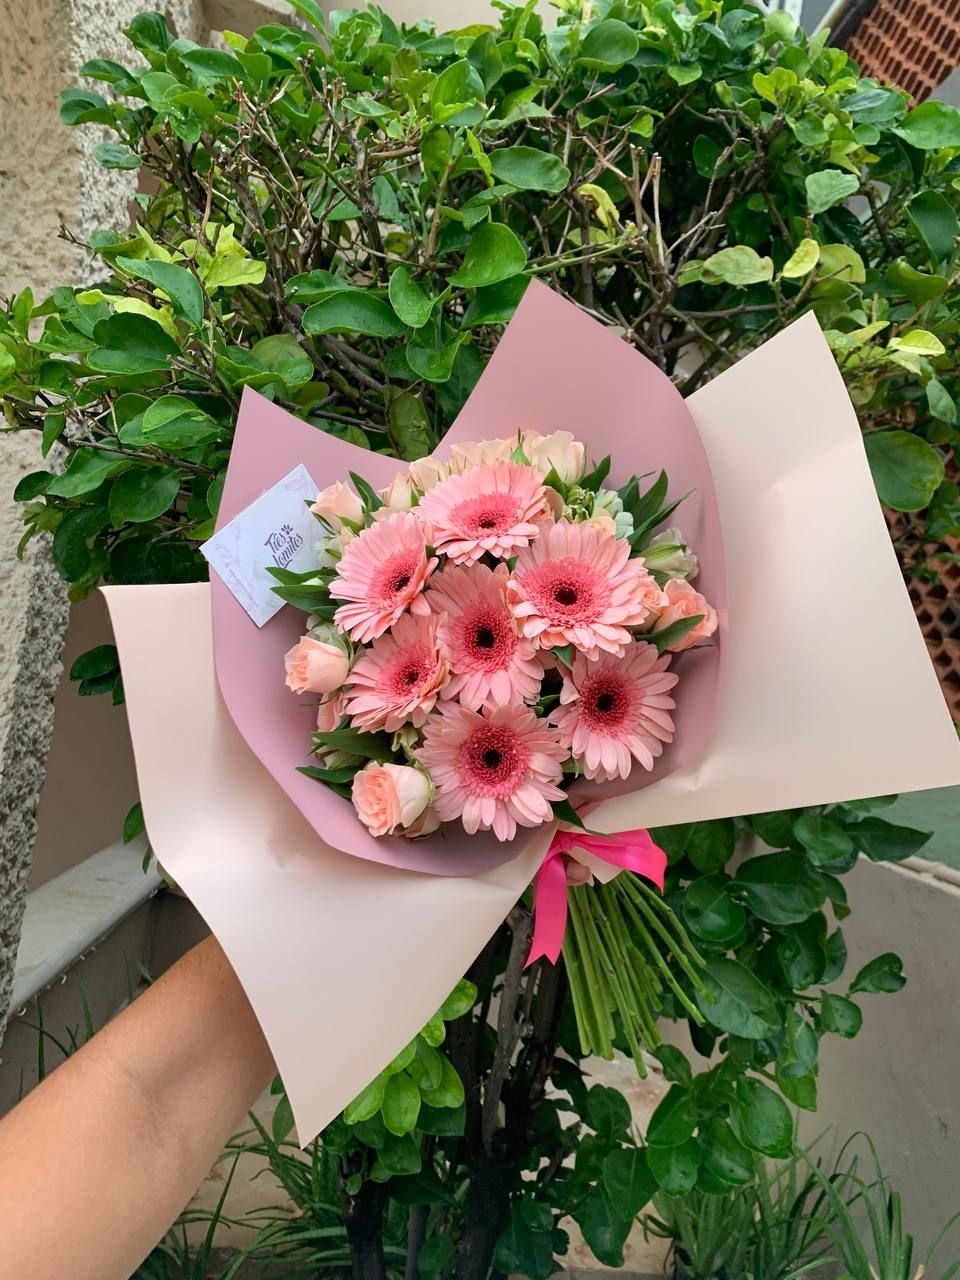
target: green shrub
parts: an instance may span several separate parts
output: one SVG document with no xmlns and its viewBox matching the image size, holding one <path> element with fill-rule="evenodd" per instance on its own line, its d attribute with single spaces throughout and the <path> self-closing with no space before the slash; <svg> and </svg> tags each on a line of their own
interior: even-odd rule
<svg viewBox="0 0 960 1280">
<path fill-rule="evenodd" d="M 784 12 L 765 16 L 737 0 L 563 0 L 560 25 L 546 32 L 532 7 L 501 3 L 500 25 L 439 34 L 426 22 L 402 30 L 377 8 L 322 16 L 312 0 L 292 0 L 304 27 L 270 24 L 217 50 L 173 38 L 160 14 L 140 13 L 129 26 L 130 66 L 97 58 L 83 69 L 86 85 L 63 93 L 63 121 L 111 128 L 95 155 L 106 168 L 150 170 L 157 194 L 140 197 L 137 226 L 90 237 L 102 273 L 95 289 L 60 288 L 39 304 L 24 290 L 0 316 L 0 380 L 8 429 L 40 432 L 44 457 L 64 450 L 67 469 L 32 472 L 18 486 L 27 532 L 51 532 L 54 560 L 76 601 L 101 582 L 183 582 L 207 575 L 197 547 L 212 532 L 241 389 L 250 385 L 320 429 L 409 460 L 429 451 L 467 398 L 529 278 L 537 275 L 613 326 L 689 392 L 811 307 L 825 328 L 860 414 L 881 499 L 909 516 L 898 549 L 909 572 L 930 574 L 945 537 L 960 534 L 960 497 L 944 471 L 956 434 L 960 112 L 859 79 L 846 54 L 805 37 Z M 627 1103 L 612 1089 L 586 1086 L 561 969 L 520 970 L 530 916 L 519 908 L 470 971 L 479 1001 L 448 1025 L 445 1049 L 466 1093 L 463 1108 L 427 1108 L 401 1138 L 374 1115 L 327 1132 L 322 1149 L 337 1156 L 349 1249 L 359 1275 L 383 1274 L 383 1225 L 409 1220 L 410 1274 L 484 1277 L 490 1268 L 546 1278 L 566 1249 L 565 1219 L 575 1218 L 598 1259 L 616 1265 L 632 1221 L 654 1191 L 723 1194 L 754 1179 L 755 1155 L 786 1156 L 794 1139 L 789 1103 L 815 1108 L 820 1036 L 857 1034 L 860 993 L 896 991 L 904 982 L 896 956 L 879 956 L 839 993 L 828 990 L 845 969 L 843 876 L 861 853 L 880 861 L 913 854 L 926 838 L 875 817 L 881 800 L 667 829 L 656 833 L 672 858 L 666 896 L 707 960 L 702 1025 L 690 1024 L 697 1051 L 720 1059 L 698 1074 L 677 1048 L 658 1050 L 671 1090 L 644 1151 L 635 1145 Z M 77 661 L 80 692 L 122 694 L 114 652 L 105 647 Z M 753 833 L 774 850 L 728 871 L 738 836 Z M 662 1017 L 684 1018 L 680 1002 L 665 993 Z M 497 1035 L 485 1016 L 496 993 L 502 1010 Z"/>
</svg>

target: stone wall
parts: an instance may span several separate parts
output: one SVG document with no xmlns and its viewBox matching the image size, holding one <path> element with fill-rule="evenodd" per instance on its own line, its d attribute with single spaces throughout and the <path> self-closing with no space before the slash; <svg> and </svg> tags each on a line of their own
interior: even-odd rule
<svg viewBox="0 0 960 1280">
<path fill-rule="evenodd" d="M 0 292 L 8 296 L 29 285 L 38 300 L 59 283 L 81 284 L 92 277 L 87 253 L 59 236 L 62 223 L 81 241 L 97 226 L 124 226 L 137 175 L 100 169 L 90 155 L 99 130 L 63 128 L 58 119 L 59 89 L 76 80 L 76 69 L 91 56 L 123 56 L 121 28 L 144 5 L 135 0 L 0 0 L 0 29 L 4 34 L 5 52 L 0 64 L 0 129 L 5 151 L 0 189 L 0 242 L 3 265 Z M 18 512 L 9 497 L 19 476 L 41 465 L 34 438 L 7 435 L 0 450 L 0 1036 L 7 1010 L 22 916 L 24 893 L 36 830 L 36 812 L 53 722 L 53 700 L 60 677 L 60 654 L 69 606 L 43 540 L 34 541 L 21 563 L 14 556 L 21 532 Z M 180 35 L 202 39 L 206 24 L 200 0 L 175 0 L 167 10 Z"/>
</svg>

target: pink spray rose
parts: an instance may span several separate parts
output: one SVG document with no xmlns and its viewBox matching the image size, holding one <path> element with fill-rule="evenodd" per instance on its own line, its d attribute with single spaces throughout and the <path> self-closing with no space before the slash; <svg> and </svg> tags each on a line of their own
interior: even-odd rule
<svg viewBox="0 0 960 1280">
<path fill-rule="evenodd" d="M 323 642 L 304 635 L 297 644 L 285 654 L 286 684 L 293 692 L 327 694 L 339 688 L 345 680 L 349 670 L 349 660 L 344 648 L 339 645 Z"/>
<path fill-rule="evenodd" d="M 660 631 L 680 620 L 698 615 L 703 615 L 702 621 L 681 637 L 668 646 L 670 651 L 677 652 L 688 649 L 713 634 L 717 630 L 718 620 L 716 610 L 687 581 L 680 579 L 671 579 L 666 584 L 664 590 L 667 602 L 654 627 L 654 631 Z"/>
<path fill-rule="evenodd" d="M 359 818 L 375 837 L 381 837 L 413 826 L 429 805 L 433 788 L 430 780 L 424 771 L 415 767 L 372 762 L 354 776 L 352 791 L 352 799 Z"/>
<path fill-rule="evenodd" d="M 343 518 L 362 526 L 364 521 L 364 510 L 362 502 L 356 492 L 348 486 L 339 481 L 328 486 L 320 492 L 310 509 L 316 515 L 323 518 L 333 529 L 341 529 Z"/>
</svg>

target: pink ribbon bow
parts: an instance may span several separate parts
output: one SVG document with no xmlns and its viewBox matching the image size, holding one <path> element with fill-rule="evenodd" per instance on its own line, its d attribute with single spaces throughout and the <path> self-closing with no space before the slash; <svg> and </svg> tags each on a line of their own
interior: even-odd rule
<svg viewBox="0 0 960 1280">
<path fill-rule="evenodd" d="M 535 918 L 533 938 L 526 968 L 543 955 L 555 964 L 560 956 L 567 923 L 567 876 L 563 855 L 578 848 L 595 855 L 604 862 L 641 875 L 652 882 L 663 892 L 667 855 L 654 843 L 647 830 L 636 829 L 608 835 L 590 834 L 581 831 L 557 829 L 538 874 L 535 889 Z"/>
</svg>

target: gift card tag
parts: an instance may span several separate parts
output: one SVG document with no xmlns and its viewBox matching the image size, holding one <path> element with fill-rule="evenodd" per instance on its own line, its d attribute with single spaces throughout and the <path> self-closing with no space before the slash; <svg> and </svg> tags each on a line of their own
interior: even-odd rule
<svg viewBox="0 0 960 1280">
<path fill-rule="evenodd" d="M 279 583 L 267 567 L 276 567 L 296 572 L 307 572 L 316 565 L 315 544 L 319 537 L 319 526 L 308 505 L 317 499 L 318 487 L 302 464 L 268 490 L 200 547 L 202 553 L 257 626 L 262 628 L 285 604 L 271 589 Z"/>
</svg>

